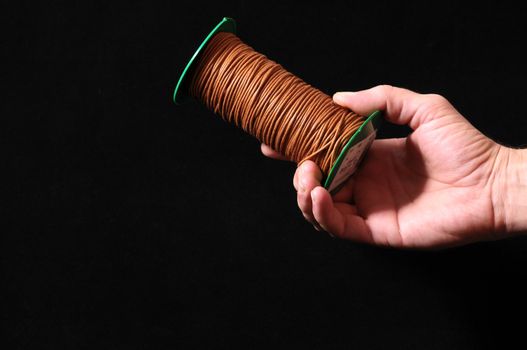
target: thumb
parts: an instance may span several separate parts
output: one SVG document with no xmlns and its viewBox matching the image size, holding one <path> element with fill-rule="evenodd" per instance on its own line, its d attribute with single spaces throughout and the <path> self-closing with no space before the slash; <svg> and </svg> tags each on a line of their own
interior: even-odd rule
<svg viewBox="0 0 527 350">
<path fill-rule="evenodd" d="M 407 124 L 414 130 L 421 125 L 446 113 L 446 109 L 457 112 L 446 99 L 438 95 L 432 94 L 420 94 L 406 89 L 385 85 L 380 85 L 369 89 L 356 92 L 338 92 L 333 95 L 334 102 L 355 112 L 363 115 L 367 115 L 376 110 L 383 110 L 387 120 L 395 124 L 403 125 Z"/>
</svg>

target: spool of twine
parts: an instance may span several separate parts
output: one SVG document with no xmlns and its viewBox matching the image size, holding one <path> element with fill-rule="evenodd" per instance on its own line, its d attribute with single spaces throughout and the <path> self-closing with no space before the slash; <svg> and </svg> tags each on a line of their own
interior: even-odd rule
<svg viewBox="0 0 527 350">
<path fill-rule="evenodd" d="M 289 72 L 280 65 L 243 43 L 236 35 L 226 32 L 218 32 L 207 44 L 200 57 L 190 83 L 190 94 L 199 100 L 226 121 L 239 127 L 280 153 L 299 164 L 307 160 L 313 160 L 320 168 L 324 176 L 328 176 L 329 171 L 346 144 L 364 121 L 364 117 L 334 103 L 330 97 Z"/>
</svg>

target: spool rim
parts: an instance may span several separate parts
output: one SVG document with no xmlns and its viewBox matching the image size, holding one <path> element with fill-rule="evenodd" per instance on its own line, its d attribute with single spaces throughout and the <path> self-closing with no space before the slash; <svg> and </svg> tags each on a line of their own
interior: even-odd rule
<svg viewBox="0 0 527 350">
<path fill-rule="evenodd" d="M 187 79 L 191 76 L 198 57 L 201 52 L 214 35 L 219 32 L 228 32 L 236 34 L 236 23 L 234 19 L 228 17 L 224 17 L 209 33 L 198 47 L 186 65 L 179 78 L 173 94 L 173 101 L 178 105 L 188 101 L 190 98 L 188 91 Z"/>
<path fill-rule="evenodd" d="M 350 148 L 368 136 L 372 132 L 377 130 L 382 120 L 382 111 L 376 110 L 370 114 L 357 130 L 350 138 L 342 150 L 334 163 L 331 168 L 327 176 L 324 181 L 324 188 L 329 189 L 340 167 Z M 342 182 L 344 183 L 338 185 L 338 187 L 334 190 L 335 194 L 346 181 Z"/>
</svg>

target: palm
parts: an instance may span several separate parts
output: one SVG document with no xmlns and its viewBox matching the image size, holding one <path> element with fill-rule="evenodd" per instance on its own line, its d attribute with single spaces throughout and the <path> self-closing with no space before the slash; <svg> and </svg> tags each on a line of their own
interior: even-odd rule
<svg viewBox="0 0 527 350">
<path fill-rule="evenodd" d="M 476 130 L 463 118 L 448 115 L 423 125 L 407 138 L 382 140 L 375 141 L 353 183 L 353 194 L 337 199 L 335 205 L 345 215 L 355 212 L 365 219 L 375 243 L 396 246 L 435 246 L 454 245 L 458 242 L 466 242 L 476 238 L 466 237 L 471 232 L 490 231 L 493 225 L 492 204 L 489 199 L 487 184 L 492 172 L 492 160 L 497 154 L 499 147 Z"/>
</svg>

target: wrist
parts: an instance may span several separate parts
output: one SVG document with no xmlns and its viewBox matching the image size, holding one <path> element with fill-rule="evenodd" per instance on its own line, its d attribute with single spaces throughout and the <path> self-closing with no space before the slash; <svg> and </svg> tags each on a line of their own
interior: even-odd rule
<svg viewBox="0 0 527 350">
<path fill-rule="evenodd" d="M 527 234 L 527 149 L 514 149 L 501 146 L 496 163 L 497 169 L 494 179 L 493 202 L 495 210 L 495 217 L 496 229 L 512 235 Z"/>
</svg>

